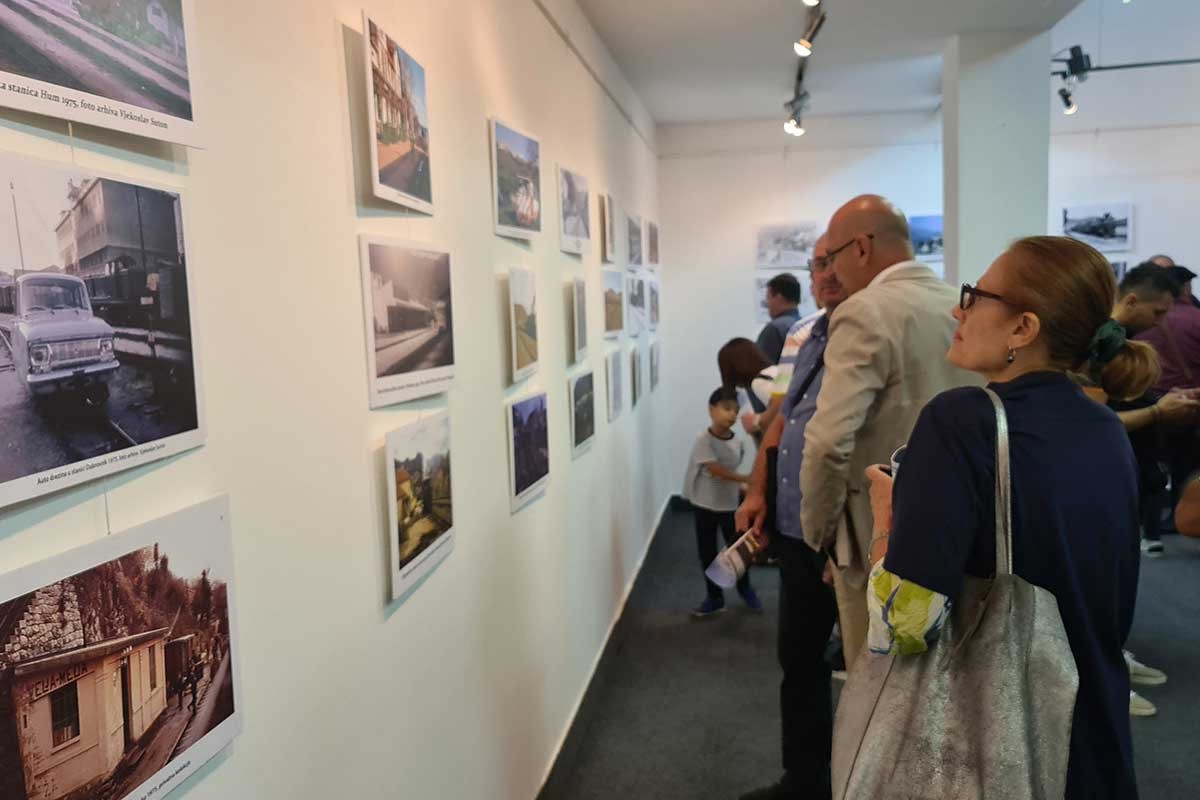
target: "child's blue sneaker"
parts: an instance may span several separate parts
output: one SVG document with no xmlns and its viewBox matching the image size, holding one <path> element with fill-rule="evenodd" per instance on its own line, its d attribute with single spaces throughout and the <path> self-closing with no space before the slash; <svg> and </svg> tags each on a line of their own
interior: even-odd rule
<svg viewBox="0 0 1200 800">
<path fill-rule="evenodd" d="M 739 593 L 746 605 L 751 611 L 758 612 L 763 612 L 763 607 L 762 602 L 752 587 L 747 587 L 745 591 Z"/>
<path fill-rule="evenodd" d="M 692 616 L 698 618 L 703 618 L 711 616 L 724 611 L 724 602 L 723 598 L 709 596 L 702 603 L 692 610 Z"/>
</svg>

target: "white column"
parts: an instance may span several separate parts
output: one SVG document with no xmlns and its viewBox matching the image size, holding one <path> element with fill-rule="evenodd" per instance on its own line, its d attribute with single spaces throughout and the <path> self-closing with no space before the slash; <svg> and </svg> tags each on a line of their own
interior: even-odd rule
<svg viewBox="0 0 1200 800">
<path fill-rule="evenodd" d="M 1046 233 L 1050 120 L 1049 81 L 1051 49 L 1049 32 L 956 34 L 946 45 L 943 73 L 944 224 L 946 280 L 953 284 L 975 281 L 1014 238 Z"/>
</svg>

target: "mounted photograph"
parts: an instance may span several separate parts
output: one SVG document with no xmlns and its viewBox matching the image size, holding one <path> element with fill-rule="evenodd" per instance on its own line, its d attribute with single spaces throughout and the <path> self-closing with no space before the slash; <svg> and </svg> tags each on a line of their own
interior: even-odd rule
<svg viewBox="0 0 1200 800">
<path fill-rule="evenodd" d="M 433 213 L 430 167 L 429 120 L 425 69 L 363 11 L 363 20 L 366 79 L 369 92 L 370 130 L 374 132 L 374 142 L 371 151 L 373 193 L 376 197 L 428 214 Z"/>
<path fill-rule="evenodd" d="M 229 744 L 241 730 L 240 642 L 237 636 L 228 498 L 222 497 L 0 576 L 0 761 L 0 797 L 13 800 L 136 800 L 167 795 Z"/>
<path fill-rule="evenodd" d="M 661 345 L 659 341 L 655 341 L 651 344 L 649 358 L 650 386 L 650 391 L 653 392 L 658 386 L 659 380 L 661 357 Z"/>
<path fill-rule="evenodd" d="M 821 226 L 815 222 L 804 222 L 796 224 L 760 226 L 756 233 L 756 264 L 759 269 L 790 269 L 807 268 L 817 239 L 821 232 Z"/>
<path fill-rule="evenodd" d="M 521 133 L 497 120 L 492 120 L 492 163 L 495 231 L 498 235 L 513 238 L 530 239 L 541 230 L 540 147 L 538 140 Z"/>
<path fill-rule="evenodd" d="M 601 260 L 605 263 L 613 263 L 616 259 L 616 233 L 614 217 L 615 213 L 612 195 L 602 194 L 598 195 L 600 216 L 601 234 Z"/>
<path fill-rule="evenodd" d="M 375 408 L 445 392 L 454 381 L 455 367 L 450 255 L 444 251 L 429 249 L 429 245 L 370 235 L 360 235 L 360 246 L 365 326 L 365 338 L 369 377 L 370 407 Z"/>
<path fill-rule="evenodd" d="M 536 276 L 534 270 L 514 268 L 509 270 L 510 333 L 512 360 L 512 379 L 515 383 L 528 377 L 537 371 L 539 355 L 538 350 L 538 319 L 536 305 Z"/>
<path fill-rule="evenodd" d="M 628 274 L 626 284 L 628 311 L 626 319 L 626 332 L 631 336 L 637 336 L 648 327 L 646 288 L 646 281 L 638 274 Z"/>
<path fill-rule="evenodd" d="M 624 276 L 622 272 L 617 270 L 603 270 L 602 275 L 602 284 L 604 303 L 604 338 L 618 338 L 624 329 Z"/>
<path fill-rule="evenodd" d="M 622 362 L 622 351 L 618 349 L 609 352 L 606 356 L 606 373 L 608 421 L 612 422 L 620 416 L 623 411 L 624 393 L 624 383 L 623 374 L 625 366 Z"/>
<path fill-rule="evenodd" d="M 635 408 L 642 394 L 641 348 L 635 345 L 629 352 L 631 382 L 630 380 L 631 392 L 631 408 Z"/>
<path fill-rule="evenodd" d="M 7 212 L 0 216 L 0 428 L 0 507 L 172 456 L 204 443 L 203 409 L 193 350 L 192 274 L 188 262 L 181 194 L 4 153 L 0 155 L 0 186 L 8 186 Z"/>
<path fill-rule="evenodd" d="M 559 166 L 560 209 L 560 249 L 564 252 L 583 255 L 590 241 L 590 210 L 587 178 Z"/>
<path fill-rule="evenodd" d="M 656 279 L 647 281 L 649 310 L 648 308 L 649 328 L 652 330 L 657 330 L 660 320 L 660 294 L 659 281 Z"/>
<path fill-rule="evenodd" d="M 1062 235 L 1076 239 L 1090 245 L 1101 252 L 1123 252 L 1133 248 L 1133 205 L 1128 203 L 1102 204 L 1070 206 L 1062 208 Z"/>
<path fill-rule="evenodd" d="M 541 392 L 508 404 L 507 415 L 509 437 L 510 505 L 511 512 L 515 513 L 542 494 L 549 480 L 550 471 L 547 408 L 547 393 Z"/>
<path fill-rule="evenodd" d="M 658 225 L 653 222 L 647 222 L 647 264 L 656 267 L 660 264 L 659 253 L 659 232 Z"/>
<path fill-rule="evenodd" d="M 643 262 L 642 229 L 642 221 L 640 216 L 630 214 L 626 215 L 628 251 L 627 266 L 632 268 L 641 266 Z"/>
<path fill-rule="evenodd" d="M 590 370 L 569 378 L 569 394 L 571 406 L 572 454 L 576 458 L 586 452 L 591 446 L 595 433 L 594 373 Z"/>
<path fill-rule="evenodd" d="M 0 105 L 184 145 L 202 145 L 195 123 L 191 86 L 188 35 L 193 23 L 191 0 L 0 0 Z"/>
<path fill-rule="evenodd" d="M 586 298 L 586 280 L 576 278 L 573 282 L 574 332 L 574 363 L 581 363 L 586 356 L 588 345 L 587 309 Z"/>
<path fill-rule="evenodd" d="M 386 455 L 389 508 L 392 600 L 399 599 L 435 569 L 454 549 L 453 511 L 451 474 L 450 421 L 448 412 L 440 412 L 389 433 L 386 438 Z"/>
<path fill-rule="evenodd" d="M 911 240 L 913 244 L 916 260 L 927 263 L 944 261 L 943 215 L 915 215 L 908 218 Z"/>
</svg>

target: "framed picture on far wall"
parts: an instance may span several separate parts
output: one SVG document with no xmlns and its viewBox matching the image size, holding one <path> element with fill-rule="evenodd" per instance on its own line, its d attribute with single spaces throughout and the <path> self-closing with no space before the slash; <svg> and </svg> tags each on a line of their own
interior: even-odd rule
<svg viewBox="0 0 1200 800">
<path fill-rule="evenodd" d="M 198 318 L 193 301 L 198 273 L 207 265 L 191 258 L 186 197 L 177 191 L 100 175 L 83 169 L 0 152 L 0 186 L 9 186 L 10 203 L 0 236 L 0 508 L 181 453 L 205 443 L 204 405 L 193 321 Z"/>
<path fill-rule="evenodd" d="M 623 411 L 624 391 L 624 381 L 623 377 L 624 367 L 621 350 L 613 350 L 606 355 L 606 373 L 608 417 L 610 423 L 619 417 Z"/>
<path fill-rule="evenodd" d="M 491 120 L 492 140 L 493 204 L 495 231 L 498 235 L 513 238 L 530 239 L 541 230 L 540 142 L 497 120 Z"/>
<path fill-rule="evenodd" d="M 1067 206 L 1062 208 L 1062 235 L 1085 242 L 1101 252 L 1121 252 L 1133 249 L 1133 206 L 1129 203 L 1110 203 L 1102 204 Z"/>
<path fill-rule="evenodd" d="M 373 193 L 376 197 L 428 214 L 433 214 L 430 168 L 430 133 L 425 68 L 402 48 L 363 11 L 363 20 L 366 81 L 370 100 L 367 104 L 373 141 L 370 149 Z"/>
<path fill-rule="evenodd" d="M 514 383 L 528 377 L 537 371 L 539 358 L 538 345 L 538 318 L 536 304 L 536 276 L 533 270 L 518 268 L 514 268 L 509 271 L 509 287 L 511 332 L 512 378 Z"/>
<path fill-rule="evenodd" d="M 944 261 L 944 242 L 943 227 L 944 223 L 943 214 L 935 215 L 915 215 L 908 218 L 911 239 L 914 247 L 916 260 L 927 263 L 935 263 Z"/>
<path fill-rule="evenodd" d="M 574 279 L 573 284 L 573 296 L 574 318 L 573 322 L 574 338 L 574 363 L 581 363 L 586 356 L 588 345 L 586 290 L 586 279 Z"/>
<path fill-rule="evenodd" d="M 0 4 L 0 40 L 3 44 L 0 70 L 0 105 L 188 146 L 202 146 L 193 103 L 189 38 L 194 29 L 193 0 L 3 0 Z"/>
<path fill-rule="evenodd" d="M 641 266 L 643 262 L 642 227 L 642 221 L 640 216 L 632 214 L 626 215 L 628 239 L 628 252 L 627 265 L 632 268 Z"/>
<path fill-rule="evenodd" d="M 656 389 L 659 382 L 659 374 L 661 363 L 661 347 L 660 342 L 656 340 L 651 345 L 649 359 L 650 383 L 650 391 L 652 392 Z"/>
<path fill-rule="evenodd" d="M 646 281 L 648 293 L 648 318 L 650 331 L 657 330 L 660 320 L 660 294 L 659 281 L 656 279 Z"/>
<path fill-rule="evenodd" d="M 509 403 L 507 409 L 507 419 L 509 438 L 510 496 L 510 509 L 515 513 L 541 495 L 549 481 L 550 474 L 547 405 L 547 393 L 540 392 Z"/>
<path fill-rule="evenodd" d="M 448 412 L 440 412 L 388 433 L 386 441 L 386 455 L 389 508 L 389 539 L 391 555 L 391 586 L 393 601 L 403 596 L 441 563 L 453 550 L 454 540 L 450 435 L 450 421 Z"/>
<path fill-rule="evenodd" d="M 429 245 L 362 234 L 360 245 L 367 356 L 369 373 L 370 407 L 375 408 L 444 392 L 453 382 L 455 371 L 455 352 L 450 254 Z"/>
<path fill-rule="evenodd" d="M 604 296 L 604 338 L 618 338 L 624 329 L 624 276 L 622 272 L 617 270 L 604 270 L 602 274 L 602 285 Z"/>
<path fill-rule="evenodd" d="M 642 394 L 641 347 L 635 345 L 630 351 L 629 356 L 630 360 L 631 390 L 631 408 L 635 408 Z"/>
<path fill-rule="evenodd" d="M 659 229 L 657 224 L 653 222 L 647 222 L 647 264 L 656 267 L 660 264 L 659 257 Z"/>
<path fill-rule="evenodd" d="M 628 309 L 626 321 L 626 331 L 631 336 L 636 336 L 648 327 L 647 316 L 646 281 L 637 273 L 628 273 L 626 283 L 627 301 Z"/>
<path fill-rule="evenodd" d="M 590 449 L 595 433 L 594 373 L 590 370 L 569 378 L 569 393 L 571 408 L 572 454 L 576 458 Z"/>
<path fill-rule="evenodd" d="M 803 222 L 793 224 L 761 226 L 756 233 L 757 250 L 756 259 L 757 267 L 763 269 L 797 269 L 806 267 L 811 259 L 814 246 L 820 235 L 820 225 L 815 222 Z"/>
<path fill-rule="evenodd" d="M 614 218 L 614 203 L 611 195 L 604 194 L 599 196 L 599 203 L 601 230 L 601 260 L 606 263 L 613 263 L 616 259 L 616 234 Z"/>
<path fill-rule="evenodd" d="M 590 207 L 587 178 L 560 166 L 559 171 L 560 221 L 560 249 L 564 252 L 583 255 L 590 241 Z"/>
</svg>

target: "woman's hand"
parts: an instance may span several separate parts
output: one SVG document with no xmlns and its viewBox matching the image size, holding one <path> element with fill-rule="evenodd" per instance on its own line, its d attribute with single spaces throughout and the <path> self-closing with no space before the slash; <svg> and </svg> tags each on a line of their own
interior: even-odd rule
<svg viewBox="0 0 1200 800">
<path fill-rule="evenodd" d="M 865 474 L 870 481 L 870 497 L 873 519 L 873 540 L 883 537 L 885 543 L 892 524 L 892 498 L 893 478 L 889 473 L 884 471 L 884 465 L 877 465 L 866 468 Z M 877 555 L 874 545 L 870 557 L 873 564 L 883 555 Z M 885 546 L 882 553 L 886 553 Z"/>
</svg>

